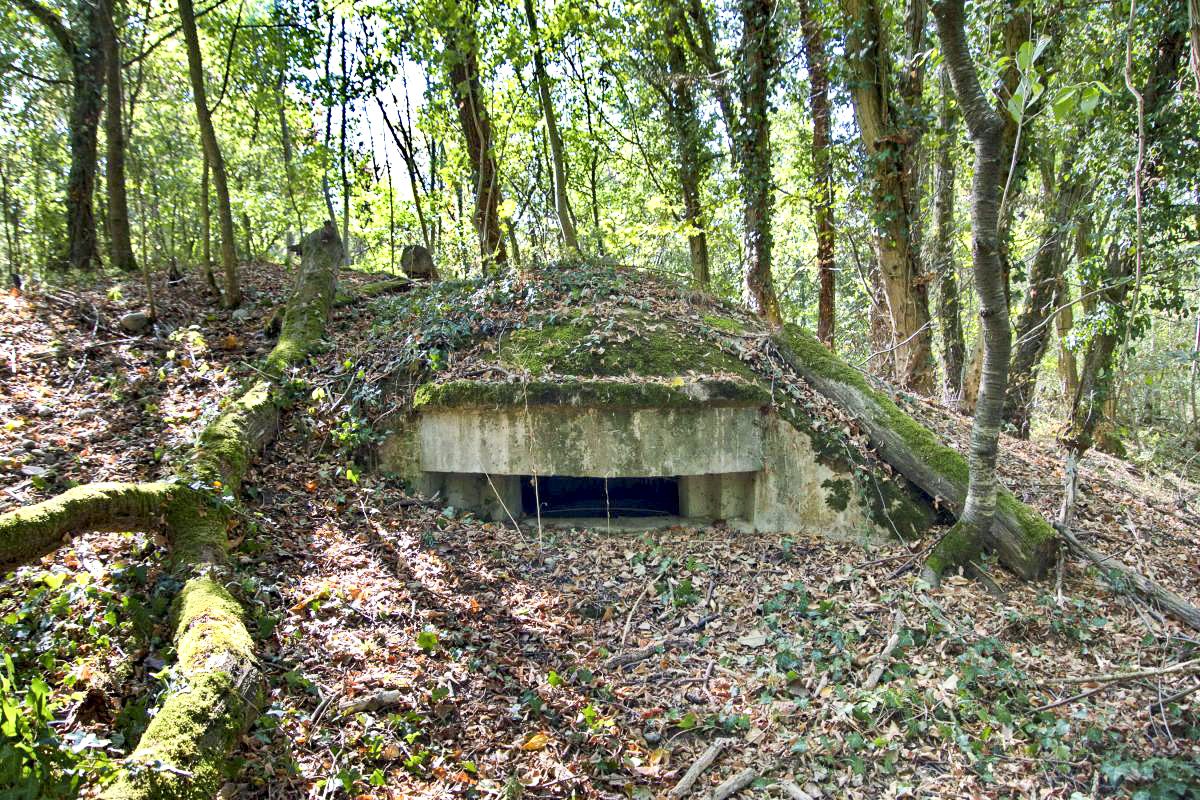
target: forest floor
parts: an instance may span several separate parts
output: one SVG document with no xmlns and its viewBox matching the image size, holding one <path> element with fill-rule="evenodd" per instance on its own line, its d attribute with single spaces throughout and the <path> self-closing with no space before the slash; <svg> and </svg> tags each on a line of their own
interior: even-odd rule
<svg viewBox="0 0 1200 800">
<path fill-rule="evenodd" d="M 407 797 L 662 797 L 714 741 L 725 746 L 691 791 L 698 798 L 749 768 L 747 794 L 787 797 L 1190 797 L 1200 791 L 1200 703 L 1195 674 L 1171 673 L 1113 682 L 1089 678 L 1176 664 L 1200 656 L 1197 635 L 1120 592 L 1088 565 L 1068 556 L 1058 579 L 1025 584 L 989 563 L 990 582 L 953 576 L 933 591 L 917 580 L 913 547 L 899 542 L 870 550 L 813 536 L 745 536 L 719 526 L 638 533 L 487 524 L 414 499 L 348 460 L 346 420 L 325 413 L 318 391 L 355 366 L 342 356 L 372 323 L 360 305 L 339 309 L 331 326 L 335 344 L 306 377 L 315 399 L 287 416 L 278 439 L 247 479 L 245 516 L 235 535 L 236 594 L 246 603 L 269 684 L 268 705 L 243 739 L 241 772 L 226 786 L 231 796 L 260 798 Z M 246 270 L 247 312 L 214 311 L 193 282 L 160 287 L 163 335 L 137 339 L 119 332 L 114 321 L 141 295 L 135 284 L 1 298 L 0 512 L 45 497 L 75 481 L 148 479 L 156 475 L 270 344 L 259 333 L 263 315 L 285 295 L 283 271 L 265 265 Z M 176 587 L 161 570 L 162 539 L 151 533 L 81 535 L 54 555 L 0 580 L 0 645 L 12 658 L 4 699 L 42 716 L 59 741 L 60 767 L 79 769 L 86 797 L 133 743 L 170 676 L 167 611 Z M 1200 488 L 1094 453 L 1084 463 L 1079 535 L 1196 602 L 1200 600 Z M 1001 468 L 1005 485 L 1049 516 L 1057 507 L 1062 470 L 1053 444 L 1004 440 Z M 935 406 L 909 401 L 912 411 L 962 449 L 970 423 Z M 41 678 L 50 702 L 41 710 L 29 698 Z"/>
</svg>

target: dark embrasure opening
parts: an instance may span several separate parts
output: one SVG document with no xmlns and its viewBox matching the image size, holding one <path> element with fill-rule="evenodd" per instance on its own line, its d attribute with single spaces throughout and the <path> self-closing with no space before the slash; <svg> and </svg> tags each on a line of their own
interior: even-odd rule
<svg viewBox="0 0 1200 800">
<path fill-rule="evenodd" d="M 679 481 L 677 477 L 631 478 L 610 478 L 547 476 L 538 476 L 536 487 L 532 476 L 523 476 L 521 481 L 523 513 L 528 516 L 540 515 L 546 517 L 642 517 L 678 515 L 680 510 Z"/>
</svg>

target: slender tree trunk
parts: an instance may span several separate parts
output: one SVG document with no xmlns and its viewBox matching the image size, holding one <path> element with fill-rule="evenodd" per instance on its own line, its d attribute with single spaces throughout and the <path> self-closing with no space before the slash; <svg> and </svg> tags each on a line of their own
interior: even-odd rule
<svg viewBox="0 0 1200 800">
<path fill-rule="evenodd" d="M 932 251 L 932 266 L 938 277 L 939 295 L 937 308 L 940 325 L 943 367 L 945 375 L 944 400 L 951 408 L 960 409 L 963 397 L 963 375 L 966 352 L 962 324 L 956 261 L 954 257 L 954 230 L 955 172 L 953 146 L 957 136 L 957 118 L 952 102 L 953 91 L 947 71 L 943 68 L 941 75 L 942 102 L 939 113 L 939 135 L 933 207 L 934 241 Z"/>
<path fill-rule="evenodd" d="M 564 149 L 558 127 L 538 33 L 537 22 L 532 0 L 524 0 L 524 9 L 530 32 L 536 81 L 551 153 L 552 174 L 554 183 L 554 204 L 565 248 L 569 251 L 579 250 L 578 240 L 568 195 Z"/>
<path fill-rule="evenodd" d="M 19 223 L 16 211 L 16 206 L 11 197 L 6 164 L 0 164 L 0 211 L 3 215 L 5 227 L 7 264 L 10 286 L 18 290 L 21 286 L 21 280 L 18 267 L 19 257 L 17 242 L 19 233 Z"/>
<path fill-rule="evenodd" d="M 1032 404 L 1037 382 L 1038 368 L 1052 336 L 1050 325 L 1061 280 L 1063 257 L 1063 243 L 1076 208 L 1084 192 L 1083 176 L 1071 176 L 1073 158 L 1068 154 L 1063 170 L 1067 180 L 1056 186 L 1052 175 L 1048 172 L 1044 192 L 1047 204 L 1052 210 L 1041 237 L 1029 273 L 1026 298 L 1015 325 L 1016 343 L 1010 366 L 1010 376 L 1004 411 L 1005 420 L 1014 427 L 1019 438 L 1029 438 Z"/>
<path fill-rule="evenodd" d="M 687 4 L 687 16 L 692 24 L 681 27 L 690 50 L 706 70 L 724 120 L 730 147 L 731 164 L 736 170 L 739 159 L 738 152 L 738 129 L 740 124 L 729 77 L 729 70 L 720 66 L 708 13 L 703 0 L 684 0 Z"/>
<path fill-rule="evenodd" d="M 422 238 L 426 248 L 432 253 L 434 252 L 434 242 L 432 226 L 427 223 L 423 208 L 421 183 L 418 174 L 418 167 L 412 134 L 411 121 L 398 116 L 397 124 L 393 125 L 381 98 L 376 97 L 376 101 L 383 120 L 405 163 L 416 213 L 421 230 Z M 436 173 L 436 160 L 431 152 L 430 173 Z M 409 112 L 407 96 L 407 86 L 405 86 L 406 96 L 406 116 Z M 392 105 L 396 105 L 394 95 Z"/>
<path fill-rule="evenodd" d="M 477 42 L 474 20 L 469 11 L 461 22 L 455 49 L 446 52 L 448 76 L 476 183 L 474 222 L 478 236 L 482 260 L 482 270 L 486 274 L 497 268 L 501 268 L 508 262 L 499 214 L 501 195 L 498 172 L 494 156 L 492 128 L 483 97 L 476 52 Z"/>
<path fill-rule="evenodd" d="M 347 170 L 347 116 L 349 85 L 349 77 L 347 72 L 346 21 L 344 15 L 341 20 L 339 38 L 341 62 L 340 115 L 340 133 L 339 164 L 342 187 L 342 232 L 344 265 L 349 266 L 352 259 L 353 246 L 350 236 L 350 221 L 351 187 Z"/>
<path fill-rule="evenodd" d="M 303 221 L 296 198 L 295 189 L 295 171 L 293 163 L 293 149 L 289 124 L 287 118 L 287 99 L 285 91 L 285 68 L 281 67 L 278 72 L 277 85 L 277 91 L 279 102 L 278 114 L 280 129 L 280 137 L 284 169 L 285 184 L 292 212 L 295 216 L 298 230 L 303 231 Z"/>
<path fill-rule="evenodd" d="M 835 265 L 834 194 L 831 126 L 832 117 L 829 93 L 828 58 L 820 22 L 808 0 L 799 0 L 799 10 L 806 61 L 809 77 L 809 104 L 813 120 L 812 158 L 813 164 L 813 181 L 811 201 L 815 222 L 817 242 L 817 262 L 819 283 L 817 337 L 829 349 L 835 349 Z"/>
<path fill-rule="evenodd" d="M 226 308 L 236 308 L 241 302 L 241 292 L 237 267 L 235 235 L 225 165 L 208 108 L 199 41 L 195 21 L 195 14 L 192 0 L 178 0 L 182 29 L 186 44 L 190 80 L 203 147 L 211 169 L 213 186 L 215 190 L 221 239 L 221 250 L 225 281 L 223 304 Z"/>
<path fill-rule="evenodd" d="M 1060 275 L 1056 287 L 1054 303 L 1058 309 L 1055 322 L 1058 339 L 1058 365 L 1064 398 L 1068 401 L 1075 396 L 1078 384 L 1078 368 L 1076 355 L 1069 342 L 1069 335 L 1074 323 L 1073 307 L 1071 303 L 1070 290 L 1064 275 Z"/>
<path fill-rule="evenodd" d="M 202 248 L 202 267 L 206 283 L 215 296 L 219 298 L 221 294 L 213 270 L 211 243 L 211 205 L 209 188 L 210 176 L 210 169 L 208 159 L 204 155 L 203 160 L 201 190 L 200 213 Z"/>
<path fill-rule="evenodd" d="M 106 138 L 106 183 L 108 206 L 109 259 L 112 265 L 124 271 L 133 271 L 138 267 L 132 249 L 125 172 L 125 127 L 122 117 L 124 101 L 121 50 L 116 24 L 115 0 L 98 0 L 102 3 L 103 35 L 105 58 L 106 90 L 105 134 Z"/>
<path fill-rule="evenodd" d="M 678 176 L 683 206 L 684 221 L 688 228 L 689 250 L 693 285 L 706 291 L 710 286 L 710 260 L 701 192 L 701 173 L 702 145 L 699 117 L 685 53 L 677 41 L 678 26 L 676 19 L 672 14 L 665 29 L 669 86 L 666 91 L 667 109 L 675 139 L 678 155 Z"/>
<path fill-rule="evenodd" d="M 866 154 L 871 161 L 873 202 L 876 232 L 874 244 L 878 269 L 892 325 L 892 352 L 896 379 L 904 388 L 931 396 L 934 390 L 934 377 L 927 277 L 921 273 L 917 246 L 918 220 L 915 170 L 920 139 L 919 117 L 922 75 L 916 53 L 924 25 L 924 0 L 910 0 L 906 19 L 912 61 L 896 76 L 878 0 L 841 0 L 850 27 L 846 45 L 854 109 Z"/>
<path fill-rule="evenodd" d="M 1003 267 L 999 256 L 998 217 L 1001 190 L 1001 140 L 1003 123 L 981 88 L 965 35 L 964 0 L 939 0 L 933 5 L 943 56 L 975 150 L 974 176 L 972 186 L 972 222 L 974 269 L 984 341 L 983 377 L 972 428 L 968 461 L 969 477 L 967 496 L 959 522 L 930 556 L 929 566 L 935 573 L 970 560 L 982 545 L 990 540 L 998 493 L 995 468 L 1011 344 Z"/>
<path fill-rule="evenodd" d="M 738 0 L 743 30 L 740 49 L 739 84 L 742 114 L 738 130 L 739 175 L 743 190 L 743 231 L 746 261 L 743 294 L 749 307 L 773 325 L 782 324 L 782 317 L 772 280 L 772 251 L 771 210 L 773 192 L 771 163 L 769 100 L 771 75 L 776 65 L 776 47 L 772 16 L 774 5 L 773 0 Z"/>
<path fill-rule="evenodd" d="M 1114 372 L 1113 356 L 1136 312 L 1137 299 L 1129 299 L 1136 273 L 1136 252 L 1124 251 L 1119 243 L 1114 243 L 1106 255 L 1106 289 L 1094 302 L 1104 301 L 1111 310 L 1115 325 L 1108 325 L 1093 335 L 1086 349 L 1077 389 L 1072 399 L 1069 421 L 1058 438 L 1067 450 L 1063 504 L 1060 514 L 1060 524 L 1071 527 L 1077 494 L 1078 463 L 1095 441 L 1097 428 L 1102 422 L 1109 404 Z M 1146 194 L 1159 194 L 1157 179 L 1162 168 L 1160 143 L 1163 131 L 1162 113 L 1175 96 L 1178 74 L 1187 43 L 1186 33 L 1170 15 L 1164 18 L 1154 50 L 1154 60 L 1146 83 L 1140 91 L 1141 108 L 1139 115 L 1146 125 L 1139 124 L 1139 148 L 1150 154 L 1146 161 L 1135 166 L 1134 195 L 1139 208 L 1146 206 Z M 1182 13 L 1183 7 L 1180 3 L 1174 10 Z"/>
</svg>

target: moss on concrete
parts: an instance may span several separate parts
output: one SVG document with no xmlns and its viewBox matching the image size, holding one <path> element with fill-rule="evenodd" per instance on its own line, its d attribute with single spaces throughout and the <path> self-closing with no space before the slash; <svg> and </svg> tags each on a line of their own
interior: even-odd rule
<svg viewBox="0 0 1200 800">
<path fill-rule="evenodd" d="M 843 511 L 848 508 L 852 498 L 851 491 L 853 487 L 851 481 L 847 479 L 826 479 L 821 486 L 827 490 L 826 504 L 835 511 Z"/>
<path fill-rule="evenodd" d="M 783 344 L 793 351 L 803 372 L 813 379 L 819 391 L 821 381 L 847 387 L 865 403 L 864 407 L 851 410 L 868 416 L 869 425 L 899 439 L 914 461 L 925 472 L 933 475 L 933 482 L 956 496 L 944 498 L 960 506 L 965 497 L 970 471 L 964 456 L 941 443 L 933 433 L 902 411 L 890 397 L 870 386 L 864 375 L 841 361 L 808 332 L 794 325 L 786 325 L 783 332 Z M 997 501 L 997 516 L 1010 534 L 1007 541 L 993 530 L 986 534 L 987 542 L 996 548 L 1006 565 L 1026 577 L 1036 577 L 1049 563 L 1055 534 L 1052 527 L 1038 514 L 1012 496 L 1008 491 L 1001 489 Z M 944 547 L 938 563 L 944 569 L 950 558 L 966 551 L 954 541 Z"/>
<path fill-rule="evenodd" d="M 519 329 L 501 339 L 500 361 L 538 376 L 554 373 L 584 376 L 620 376 L 669 377 L 695 373 L 730 373 L 749 378 L 753 375 L 743 363 L 713 345 L 639 314 L 634 314 L 624 321 L 643 330 L 637 335 L 606 336 L 601 321 L 584 318 Z"/>
<path fill-rule="evenodd" d="M 504 383 L 500 382 L 463 380 L 425 383 L 416 390 L 413 408 L 502 408 L 529 405 L 558 405 L 600 408 L 693 408 L 717 406 L 764 406 L 770 403 L 770 394 L 756 383 L 725 379 L 706 379 L 687 383 L 681 382 L 671 384 L 647 381 L 603 381 L 575 380 L 558 382 L 540 381 Z"/>
</svg>

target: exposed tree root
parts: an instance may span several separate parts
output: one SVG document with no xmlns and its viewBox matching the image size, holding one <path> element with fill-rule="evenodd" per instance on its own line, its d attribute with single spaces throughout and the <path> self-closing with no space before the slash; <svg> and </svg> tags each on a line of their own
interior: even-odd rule
<svg viewBox="0 0 1200 800">
<path fill-rule="evenodd" d="M 116 531 L 139 529 L 156 526 L 163 515 L 165 503 L 174 487 L 167 483 L 94 483 L 73 488 L 52 499 L 0 515 L 0 572 L 7 571 L 52 552 L 62 544 L 65 536 L 81 531 L 95 530 Z"/>
<path fill-rule="evenodd" d="M 251 460 L 274 434 L 288 397 L 274 382 L 302 362 L 321 337 L 333 302 L 336 271 L 342 260 L 342 244 L 329 224 L 301 242 L 302 264 L 295 289 L 286 306 L 280 339 L 264 363 L 264 377 L 254 381 L 206 428 L 173 482 L 137 484 L 96 484 L 78 487 L 48 501 L 0 516 L 0 566 L 11 567 L 53 551 L 67 533 L 76 531 L 145 529 L 163 524 L 171 546 L 171 569 L 184 583 L 174 609 L 174 641 L 178 657 L 173 685 L 116 781 L 102 795 L 110 800 L 144 800 L 166 798 L 213 798 L 227 779 L 228 756 L 256 711 L 261 690 L 261 678 L 241 606 L 223 586 L 228 579 L 227 532 L 232 513 L 226 502 L 238 492 Z"/>
</svg>

